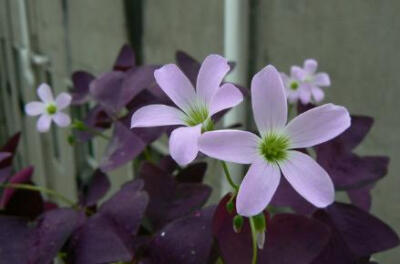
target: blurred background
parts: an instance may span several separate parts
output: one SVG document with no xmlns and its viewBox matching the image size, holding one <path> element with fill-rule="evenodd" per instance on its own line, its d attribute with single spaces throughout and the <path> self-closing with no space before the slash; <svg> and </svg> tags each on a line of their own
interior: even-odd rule
<svg viewBox="0 0 400 264">
<path fill-rule="evenodd" d="M 76 197 L 75 177 L 85 173 L 85 168 L 101 156 L 105 146 L 101 140 L 92 142 L 90 153 L 83 153 L 67 144 L 68 129 L 52 129 L 51 133 L 40 135 L 35 130 L 35 119 L 24 117 L 23 104 L 36 98 L 35 89 L 40 82 L 48 82 L 57 93 L 70 89 L 72 85 L 70 78 L 72 71 L 84 70 L 97 74 L 110 70 L 122 44 L 129 43 L 134 49 L 139 63 L 165 64 L 175 62 L 175 51 L 182 50 L 201 60 L 210 53 L 217 53 L 237 62 L 237 66 L 229 78 L 247 87 L 251 76 L 265 65 L 272 63 L 281 71 L 288 72 L 291 65 L 296 64 L 301 65 L 305 58 L 316 58 L 319 62 L 319 70 L 330 73 L 332 84 L 326 91 L 328 101 L 348 107 L 351 113 L 375 117 L 375 125 L 365 141 L 358 149 L 359 153 L 369 155 L 387 155 L 391 157 L 389 173 L 373 190 L 372 212 L 400 232 L 400 148 L 399 144 L 400 124 L 399 110 L 400 86 L 400 53 L 398 49 L 400 45 L 400 0 L 332 0 L 328 1 L 312 0 L 170 0 L 166 1 L 154 0 L 0 0 L 0 145 L 16 131 L 24 131 L 16 166 L 35 165 L 35 182 L 53 188 L 71 198 Z M 131 168 L 125 167 L 113 173 L 111 178 L 114 190 L 123 182 L 133 176 Z M 400 259 L 400 249 L 396 248 L 375 257 L 383 263 L 397 263 Z M 248 111 L 244 108 L 228 115 L 227 120 L 241 119 Z"/>
</svg>

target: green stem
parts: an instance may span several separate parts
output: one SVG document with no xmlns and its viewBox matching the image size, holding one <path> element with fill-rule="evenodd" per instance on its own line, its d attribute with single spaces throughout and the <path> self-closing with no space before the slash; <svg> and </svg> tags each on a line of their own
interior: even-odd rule
<svg viewBox="0 0 400 264">
<path fill-rule="evenodd" d="M 251 229 L 252 237 L 252 245 L 253 251 L 252 262 L 250 263 L 255 264 L 257 263 L 257 249 L 258 251 L 257 242 L 257 235 L 254 220 L 251 216 L 249 219 Z"/>
<path fill-rule="evenodd" d="M 154 162 L 151 155 L 150 148 L 148 147 L 146 147 L 143 152 L 145 159 L 149 162 L 154 163 Z"/>
<path fill-rule="evenodd" d="M 92 134 L 100 137 L 104 139 L 109 141 L 110 139 L 111 141 L 111 137 L 108 136 L 96 130 L 89 127 L 87 127 L 87 131 L 90 133 L 92 133 Z"/>
<path fill-rule="evenodd" d="M 45 188 L 46 187 L 35 186 L 27 184 L 1 184 L 0 187 L 7 188 L 21 189 L 26 190 L 35 191 L 47 194 L 56 198 L 71 206 L 71 207 L 78 208 L 76 204 L 72 201 L 61 194 L 53 190 Z"/>
<path fill-rule="evenodd" d="M 232 188 L 237 192 L 239 188 L 238 185 L 236 185 L 232 179 L 228 168 L 226 163 L 223 161 L 221 161 L 221 163 L 223 167 L 224 172 L 227 179 Z"/>
</svg>

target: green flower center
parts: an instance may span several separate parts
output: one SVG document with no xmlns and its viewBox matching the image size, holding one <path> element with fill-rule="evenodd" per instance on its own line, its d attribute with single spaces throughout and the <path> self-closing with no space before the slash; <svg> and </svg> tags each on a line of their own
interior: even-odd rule
<svg viewBox="0 0 400 264">
<path fill-rule="evenodd" d="M 187 111 L 186 110 L 186 115 L 184 119 L 185 123 L 189 126 L 196 126 L 196 125 L 204 123 L 208 118 L 209 112 L 208 113 L 208 109 L 205 105 L 199 104 L 197 104 L 193 106 Z"/>
<path fill-rule="evenodd" d="M 297 90 L 299 86 L 298 82 L 294 81 L 290 83 L 290 89 L 295 91 L 296 90 Z"/>
<path fill-rule="evenodd" d="M 261 154 L 267 161 L 272 163 L 285 160 L 287 157 L 287 152 L 289 145 L 289 139 L 285 136 L 272 133 L 265 135 L 262 139 L 259 149 Z"/>
<path fill-rule="evenodd" d="M 56 105 L 52 104 L 48 104 L 50 105 L 47 105 L 46 110 L 49 115 L 52 115 L 56 113 L 57 111 L 57 109 Z"/>
</svg>

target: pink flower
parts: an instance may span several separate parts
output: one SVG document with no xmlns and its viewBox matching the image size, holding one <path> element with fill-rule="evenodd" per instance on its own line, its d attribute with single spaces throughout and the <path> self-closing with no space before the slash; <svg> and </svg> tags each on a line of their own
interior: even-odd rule
<svg viewBox="0 0 400 264">
<path fill-rule="evenodd" d="M 233 84 L 227 83 L 220 86 L 223 79 L 230 69 L 226 59 L 218 55 L 209 55 L 202 63 L 197 79 L 196 91 L 189 80 L 175 64 L 168 64 L 155 71 L 154 74 L 156 81 L 161 88 L 179 108 L 159 104 L 146 106 L 141 108 L 134 113 L 131 120 L 131 128 L 138 127 L 147 127 L 173 125 L 178 125 L 183 126 L 174 130 L 171 134 L 169 141 L 170 154 L 177 163 L 181 165 L 186 165 L 196 158 L 198 151 L 198 139 L 203 131 L 208 129 L 212 122 L 210 117 L 219 111 L 233 107 L 240 103 L 244 99 L 241 93 Z"/>
<path fill-rule="evenodd" d="M 285 86 L 286 94 L 287 98 L 290 103 L 294 103 L 298 101 L 301 98 L 307 98 L 307 97 L 304 93 L 304 88 L 305 87 L 301 86 L 302 82 L 303 70 L 300 68 L 296 66 L 292 66 L 290 72 L 290 76 L 289 76 L 282 72 L 281 77 Z"/>
<path fill-rule="evenodd" d="M 40 132 L 46 132 L 50 129 L 51 121 L 54 121 L 58 126 L 63 127 L 67 126 L 72 122 L 69 116 L 61 111 L 70 105 L 71 101 L 71 96 L 67 93 L 63 92 L 58 95 L 54 101 L 53 95 L 51 89 L 47 84 L 44 83 L 38 86 L 37 93 L 42 102 L 35 101 L 29 103 L 25 105 L 25 111 L 28 115 L 33 116 L 41 115 L 37 123 L 37 130 Z"/>
<path fill-rule="evenodd" d="M 279 184 L 281 172 L 297 192 L 317 207 L 325 207 L 334 201 L 334 189 L 332 181 L 326 171 L 315 161 L 307 155 L 294 149 L 305 148 L 313 146 L 329 140 L 340 134 L 350 126 L 350 117 L 348 111 L 343 107 L 330 104 L 326 104 L 312 109 L 299 115 L 287 124 L 287 101 L 281 76 L 274 67 L 269 65 L 256 74 L 252 80 L 251 87 L 252 105 L 254 117 L 260 136 L 245 131 L 231 130 L 222 130 L 203 133 L 199 140 L 199 149 L 205 154 L 215 158 L 232 162 L 251 165 L 239 189 L 236 206 L 239 214 L 246 216 L 252 216 L 261 212 L 269 203 Z"/>
<path fill-rule="evenodd" d="M 322 101 L 324 97 L 324 92 L 321 87 L 327 87 L 331 84 L 329 76 L 327 73 L 316 73 L 317 68 L 318 64 L 316 60 L 312 59 L 306 59 L 304 62 L 304 67 L 292 66 L 291 71 L 291 77 L 296 79 L 296 80 L 300 81 L 298 89 L 296 96 L 288 94 L 288 99 L 290 100 L 296 97 L 300 100 L 302 104 L 307 104 L 313 101 L 317 103 Z"/>
</svg>

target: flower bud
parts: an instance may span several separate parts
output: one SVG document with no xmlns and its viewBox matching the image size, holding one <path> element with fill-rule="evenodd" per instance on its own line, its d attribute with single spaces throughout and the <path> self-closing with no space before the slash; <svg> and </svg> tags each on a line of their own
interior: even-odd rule
<svg viewBox="0 0 400 264">
<path fill-rule="evenodd" d="M 233 228 L 236 233 L 239 233 L 241 230 L 243 226 L 244 222 L 244 218 L 240 215 L 236 215 L 233 219 Z"/>
<path fill-rule="evenodd" d="M 233 211 L 234 207 L 233 201 L 228 201 L 226 205 L 226 209 L 230 215 Z"/>
</svg>

